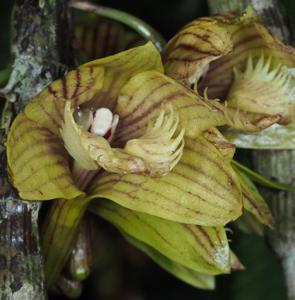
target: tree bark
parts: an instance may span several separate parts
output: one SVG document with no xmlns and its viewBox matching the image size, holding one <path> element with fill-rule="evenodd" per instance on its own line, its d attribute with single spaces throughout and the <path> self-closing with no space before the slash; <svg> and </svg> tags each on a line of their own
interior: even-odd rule
<svg viewBox="0 0 295 300">
<path fill-rule="evenodd" d="M 273 249 L 282 261 L 285 277 L 288 296 L 288 300 L 295 300 L 295 192 L 271 191 L 263 188 L 262 192 L 270 205 L 274 216 L 275 222 L 274 230 L 268 232 L 268 236 Z M 250 3 L 257 12 L 257 13 L 263 17 L 262 22 L 268 27 L 277 35 L 286 42 L 290 42 L 290 36 L 287 24 L 279 4 L 277 0 L 207 0 L 212 13 L 225 12 L 230 10 L 242 12 Z M 274 178 L 286 184 L 295 184 L 295 173 L 294 169 L 295 163 L 295 150 L 255 150 L 250 152 L 253 159 L 253 169 L 269 178 Z"/>
<path fill-rule="evenodd" d="M 16 192 L 9 183 L 6 165 L 5 143 L 7 130 L 13 117 L 22 110 L 28 100 L 42 90 L 45 86 L 64 73 L 68 64 L 69 42 L 67 9 L 66 0 L 16 0 L 12 18 L 12 52 L 14 56 L 13 70 L 7 85 L 0 93 L 6 98 L 6 104 L 2 113 L 0 142 L 1 144 L 0 153 L 0 259 L 0 300 L 16 299 L 29 300 L 36 299 L 41 300 L 46 298 L 42 258 L 39 243 L 38 220 L 40 202 L 27 202 L 20 200 Z"/>
</svg>

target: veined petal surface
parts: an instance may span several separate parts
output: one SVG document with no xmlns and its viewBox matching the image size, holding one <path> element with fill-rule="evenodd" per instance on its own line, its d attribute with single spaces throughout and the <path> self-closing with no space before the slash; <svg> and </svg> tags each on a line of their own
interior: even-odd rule
<svg viewBox="0 0 295 300">
<path fill-rule="evenodd" d="M 65 150 L 61 139 L 56 136 L 46 128 L 40 127 L 26 117 L 24 113 L 20 113 L 16 118 L 9 132 L 7 144 L 7 153 L 10 177 L 14 186 L 16 187 L 23 199 L 30 200 L 47 200 L 57 198 L 73 199 L 85 193 L 77 189 L 73 182 L 68 164 L 68 156 Z"/>
<path fill-rule="evenodd" d="M 223 225 L 237 218 L 242 212 L 242 197 L 238 180 L 229 162 L 225 160 L 222 155 L 215 146 L 201 137 L 193 140 L 186 138 L 183 155 L 180 161 L 177 165 L 168 175 L 158 178 L 153 178 L 142 175 L 135 175 L 103 174 L 94 182 L 89 191 L 90 198 L 107 198 L 127 208 L 143 212 L 178 222 L 202 225 L 207 226 L 218 226 Z"/>
<path fill-rule="evenodd" d="M 158 71 L 162 71 L 161 59 L 158 51 L 152 43 L 147 43 L 146 45 L 128 50 L 113 56 L 98 60 L 93 61 L 83 65 L 76 70 L 70 72 L 63 78 L 54 82 L 47 87 L 42 92 L 32 99 L 26 107 L 21 117 L 26 126 L 33 128 L 32 132 L 23 132 L 22 126 L 18 126 L 19 122 L 15 121 L 9 134 L 8 141 L 9 156 L 8 163 L 11 175 L 16 187 L 20 192 L 24 199 L 31 199 L 74 198 L 80 194 L 81 192 L 73 187 L 70 178 L 68 160 L 65 153 L 61 159 L 59 151 L 49 151 L 50 147 L 59 147 L 63 152 L 63 147 L 60 137 L 60 130 L 62 126 L 64 117 L 64 109 L 67 100 L 71 103 L 71 108 L 75 109 L 79 106 L 89 105 L 93 109 L 104 104 L 109 107 L 115 104 L 120 88 L 128 81 L 131 76 L 144 71 L 154 69 Z M 19 172 L 16 162 L 20 153 L 16 152 L 15 141 L 15 137 L 21 138 L 24 142 L 19 141 L 20 147 L 26 147 L 29 154 L 33 146 L 34 150 L 36 142 L 39 149 L 44 149 L 43 163 L 38 163 L 36 159 L 27 160 L 23 162 L 24 173 Z M 21 182 L 27 177 L 29 178 L 34 177 L 34 185 L 26 181 L 27 186 L 23 187 Z M 65 188 L 65 196 L 60 188 L 62 184 L 56 181 L 60 175 Z M 45 131 L 49 135 L 51 140 L 58 140 L 47 145 L 49 139 L 43 137 Z M 34 194 L 27 193 L 31 187 Z M 44 190 L 49 186 L 53 185 L 50 190 Z M 44 186 L 40 193 L 39 186 Z M 47 170 L 41 169 L 46 165 Z M 99 101 L 96 99 L 103 99 L 103 102 Z M 34 134 L 38 136 L 32 138 Z M 74 190 L 69 192 L 72 187 Z M 33 177 L 37 174 L 41 175 Z M 51 177 L 55 182 L 51 181 Z M 41 194 L 38 198 L 37 194 Z M 47 181 L 46 185 L 43 184 Z"/>
<path fill-rule="evenodd" d="M 214 276 L 201 273 L 197 272 L 178 263 L 170 259 L 163 255 L 155 249 L 135 238 L 127 235 L 126 233 L 122 233 L 128 241 L 136 247 L 145 253 L 153 260 L 165 270 L 173 275 L 179 279 L 193 286 L 201 289 L 212 290 L 215 288 L 215 278 Z"/>
<path fill-rule="evenodd" d="M 131 79 L 122 87 L 115 111 L 120 117 L 120 123 L 117 132 L 116 140 L 123 144 L 129 140 L 141 136 L 144 132 L 149 120 L 159 113 L 162 108 L 170 104 L 179 116 L 179 124 L 185 131 L 185 136 L 198 136 L 205 130 L 213 126 L 226 124 L 224 113 L 211 106 L 182 85 L 178 83 L 174 80 L 156 71 L 148 71 L 137 75 Z"/>
<path fill-rule="evenodd" d="M 91 210 L 112 223 L 121 230 L 130 236 L 150 246 L 171 260 L 193 270 L 207 274 L 213 274 L 226 273 L 230 271 L 230 252 L 225 231 L 223 227 L 205 227 L 178 223 L 166 220 L 153 216 L 128 209 L 109 201 L 105 201 L 102 203 L 96 202 L 92 205 Z"/>
<path fill-rule="evenodd" d="M 256 219 L 263 224 L 268 225 L 266 226 L 273 227 L 273 218 L 270 210 L 267 204 L 252 181 L 242 172 L 235 168 L 235 169 L 240 180 L 242 190 L 243 198 L 243 204 L 245 209 L 255 216 Z"/>
</svg>

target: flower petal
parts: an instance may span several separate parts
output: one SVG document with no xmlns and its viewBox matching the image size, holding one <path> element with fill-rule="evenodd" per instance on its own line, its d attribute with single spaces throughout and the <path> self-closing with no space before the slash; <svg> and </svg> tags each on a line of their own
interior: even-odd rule
<svg viewBox="0 0 295 300">
<path fill-rule="evenodd" d="M 25 108 L 25 115 L 31 120 L 37 123 L 40 127 L 44 127 L 56 134 L 59 135 L 59 130 L 62 124 L 65 104 L 66 100 L 70 100 L 73 108 L 74 108 L 93 98 L 102 88 L 104 80 L 104 71 L 103 67 L 88 67 L 82 66 L 76 70 L 70 72 L 63 78 L 55 81 L 44 89 L 41 93 L 32 99 Z"/>
<path fill-rule="evenodd" d="M 146 169 L 144 161 L 136 156 L 130 155 L 123 150 L 112 148 L 107 140 L 103 137 L 89 133 L 75 122 L 73 115 L 73 111 L 71 108 L 71 103 L 67 101 L 64 114 L 64 123 L 61 130 L 61 135 L 66 149 L 82 169 L 89 170 L 96 170 L 101 167 L 110 172 L 117 173 L 143 173 Z"/>
<path fill-rule="evenodd" d="M 255 216 L 255 218 L 263 224 L 268 225 L 266 226 L 273 227 L 273 218 L 270 210 L 267 204 L 261 195 L 256 187 L 248 177 L 244 173 L 240 171 L 235 168 L 237 174 L 239 178 L 241 185 L 243 197 L 243 204 L 245 209 Z"/>
<path fill-rule="evenodd" d="M 193 286 L 201 289 L 212 290 L 215 288 L 215 278 L 214 276 L 201 273 L 197 272 L 178 263 L 170 259 L 163 255 L 155 249 L 135 238 L 127 235 L 126 233 L 122 233 L 128 241 L 136 247 L 145 253 L 153 260 L 164 269 L 179 279 Z"/>
<path fill-rule="evenodd" d="M 227 29 L 214 20 L 207 18 L 203 18 L 190 23 L 183 28 L 179 33 L 172 38 L 166 46 L 163 52 L 163 58 L 165 66 L 165 73 L 170 76 L 187 85 L 190 86 L 196 82 L 206 73 L 209 63 L 227 54 L 232 50 L 233 44 Z"/>
<path fill-rule="evenodd" d="M 232 82 L 233 76 L 233 69 L 235 68 L 239 69 L 243 66 L 245 66 L 250 55 L 254 59 L 260 58 L 262 53 L 267 57 L 272 57 L 272 64 L 274 68 L 280 64 L 286 65 L 288 67 L 294 67 L 295 63 L 295 49 L 284 44 L 262 25 L 258 23 L 256 18 L 249 18 L 242 21 L 243 22 L 236 23 L 233 18 L 230 24 L 226 24 L 219 23 L 220 26 L 226 26 L 229 30 L 234 47 L 232 52 L 219 59 L 211 64 L 208 72 L 201 83 L 200 88 L 205 87 L 209 87 L 208 91 L 210 98 L 224 98 Z"/>
<path fill-rule="evenodd" d="M 112 56 L 92 61 L 82 66 L 89 67 L 103 67 L 105 72 L 103 87 L 99 94 L 96 95 L 93 100 L 88 103 L 88 107 L 91 107 L 95 109 L 99 107 L 108 107 L 111 111 L 115 107 L 118 95 L 121 88 L 129 79 L 137 74 L 145 71 L 152 70 L 163 72 L 163 69 L 160 54 L 152 42 L 147 42 L 144 46 L 140 46 L 117 54 Z"/>
<path fill-rule="evenodd" d="M 177 129 L 178 124 L 178 120 L 172 108 L 166 116 L 164 109 L 155 121 L 150 123 L 144 135 L 138 139 L 129 141 L 123 149 L 112 148 L 107 140 L 103 137 L 90 133 L 76 123 L 74 119 L 70 101 L 67 101 L 64 114 L 64 123 L 60 131 L 66 149 L 82 169 L 95 170 L 101 167 L 110 172 L 115 173 L 147 173 L 153 176 L 161 176 L 167 174 L 177 163 L 181 157 L 183 148 L 183 130 L 174 138 L 174 134 Z"/>
<path fill-rule="evenodd" d="M 234 225 L 241 231 L 247 234 L 255 234 L 261 236 L 263 236 L 265 227 L 262 223 L 260 223 L 254 215 L 247 211 L 244 211 L 243 215 L 234 222 Z"/>
<path fill-rule="evenodd" d="M 63 147 L 62 141 L 47 129 L 38 126 L 26 117 L 24 113 L 20 113 L 16 118 L 9 132 L 7 144 L 7 156 L 10 176 L 13 184 L 19 192 L 20 196 L 24 199 L 29 200 L 48 200 L 58 198 L 72 199 L 84 194 L 76 188 L 72 180 L 70 171 L 68 165 L 68 156 Z"/>
<path fill-rule="evenodd" d="M 212 99 L 231 100 L 213 105 L 228 115 L 228 125 L 240 130 L 253 132 L 262 130 L 276 123 L 285 124 L 290 121 L 290 116 L 295 109 L 294 88 L 288 86 L 290 82 L 291 75 L 280 76 L 276 72 L 284 69 L 293 68 L 295 63 L 295 49 L 284 44 L 273 36 L 265 27 L 258 23 L 258 17 L 245 15 L 241 17 L 228 14 L 224 16 L 216 16 L 208 18 L 201 18 L 187 25 L 169 42 L 164 52 L 165 72 L 170 76 L 195 89 L 201 94 L 206 93 L 208 87 L 208 97 Z M 246 68 L 245 74 L 252 70 L 263 74 L 256 76 L 249 76 L 248 80 L 240 80 L 235 82 L 232 91 L 228 94 L 232 85 L 234 70 L 244 69 L 248 60 L 257 62 L 256 67 Z M 281 93 L 278 93 L 278 88 L 269 88 L 276 85 L 280 87 Z M 260 79 L 261 83 L 254 82 L 254 77 Z M 272 76 L 276 84 L 271 84 L 270 80 Z M 261 55 L 267 58 L 264 65 Z M 269 89 L 264 82 L 267 78 Z M 272 72 L 267 68 L 277 71 Z M 272 89 L 272 97 L 269 95 Z M 211 41 L 216 41 L 216 49 L 215 44 Z M 286 67 L 281 68 L 281 64 Z M 239 122 L 240 118 L 244 122 Z"/>
<path fill-rule="evenodd" d="M 198 136 L 205 130 L 213 126 L 226 124 L 226 120 L 224 113 L 209 105 L 199 97 L 186 88 L 170 78 L 156 71 L 147 71 L 134 76 L 121 90 L 117 105 L 115 111 L 120 117 L 120 123 L 116 133 L 116 139 L 117 143 L 125 144 L 129 140 L 137 137 L 143 134 L 150 119 L 154 117 L 164 107 L 171 104 L 176 113 L 178 113 L 180 126 L 185 129 L 185 136 Z"/>
<path fill-rule="evenodd" d="M 209 142 L 213 144 L 228 161 L 231 161 L 235 153 L 235 145 L 229 142 L 218 129 L 214 128 L 213 128 L 206 130 L 203 134 L 204 138 Z"/>
<path fill-rule="evenodd" d="M 103 106 L 112 108 L 115 104 L 121 86 L 132 76 L 140 72 L 153 69 L 162 71 L 162 67 L 160 55 L 155 47 L 152 43 L 147 43 L 146 45 L 131 49 L 112 56 L 96 60 L 83 65 L 76 70 L 70 72 L 62 79 L 55 81 L 39 94 L 31 100 L 25 109 L 25 113 L 29 119 L 36 122 L 41 126 L 47 128 L 59 136 L 59 129 L 61 126 L 65 102 L 67 100 L 71 100 L 73 109 L 80 105 L 87 105 L 95 110 L 98 106 Z"/>
<path fill-rule="evenodd" d="M 295 82 L 292 76 L 286 67 L 278 66 L 274 68 L 272 66 L 273 62 L 271 57 L 264 57 L 263 52 L 254 64 L 252 56 L 249 56 L 244 72 L 235 68 L 234 71 L 235 77 L 227 96 L 227 104 L 232 107 L 255 113 L 266 113 L 273 115 L 278 114 L 282 116 L 281 124 L 288 123 L 293 116 L 295 111 Z"/>
<path fill-rule="evenodd" d="M 230 271 L 230 252 L 225 231 L 223 227 L 204 227 L 193 225 L 182 224 L 166 220 L 153 216 L 128 209 L 109 201 L 104 201 L 103 203 L 97 202 L 91 206 L 91 210 L 112 223 L 121 230 L 130 236 L 150 246 L 173 261 L 193 270 L 207 274 L 213 274 L 226 273 Z"/>
<path fill-rule="evenodd" d="M 238 181 L 236 176 L 229 162 L 224 159 L 222 155 L 215 146 L 208 142 L 204 138 L 200 137 L 193 140 L 186 138 L 184 152 L 182 158 L 175 168 L 168 175 L 158 178 L 153 178 L 142 175 L 131 175 L 105 174 L 100 178 L 94 182 L 89 191 L 90 198 L 107 198 L 125 207 L 178 222 L 195 224 L 207 226 L 219 226 L 237 218 L 242 212 L 242 198 Z"/>
</svg>

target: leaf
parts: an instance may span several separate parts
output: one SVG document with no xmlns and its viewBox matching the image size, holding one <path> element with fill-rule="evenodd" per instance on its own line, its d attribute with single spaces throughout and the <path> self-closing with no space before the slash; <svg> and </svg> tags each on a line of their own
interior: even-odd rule
<svg viewBox="0 0 295 300">
<path fill-rule="evenodd" d="M 205 227 L 183 224 L 170 221 L 142 213 L 136 212 L 118 205 L 110 201 L 105 201 L 101 203 L 97 202 L 90 207 L 91 211 L 97 214 L 113 224 L 121 230 L 130 236 L 157 250 L 159 253 L 180 264 L 195 271 L 207 274 L 215 274 L 226 273 L 230 271 L 230 255 L 229 248 L 225 231 L 223 227 Z"/>
<path fill-rule="evenodd" d="M 114 174 L 104 174 L 93 183 L 89 190 L 89 194 L 91 198 L 107 198 L 127 208 L 143 212 L 177 222 L 195 224 L 206 226 L 218 226 L 223 225 L 237 218 L 242 212 L 242 197 L 238 180 L 229 162 L 225 160 L 220 152 L 210 143 L 200 137 L 193 140 L 187 138 L 185 141 L 185 146 L 182 158 L 175 168 L 168 175 L 158 178 L 151 178 L 147 176 L 128 174 L 124 175 Z"/>
<path fill-rule="evenodd" d="M 72 199 L 84 194 L 83 192 L 77 189 L 72 180 L 68 164 L 68 156 L 64 149 L 62 141 L 47 129 L 38 126 L 27 118 L 24 113 L 18 115 L 10 129 L 7 142 L 7 154 L 10 178 L 13 184 L 18 190 L 21 197 L 28 200 L 48 200 L 58 198 Z"/>
<path fill-rule="evenodd" d="M 279 182 L 278 181 L 269 179 L 257 173 L 236 161 L 234 160 L 232 160 L 232 165 L 237 169 L 242 172 L 246 175 L 253 181 L 263 186 L 275 189 L 286 191 L 291 191 L 295 188 L 293 186 L 284 184 Z"/>
<path fill-rule="evenodd" d="M 202 274 L 195 271 L 171 260 L 157 251 L 153 248 L 142 242 L 130 236 L 123 232 L 123 234 L 128 241 L 133 245 L 145 253 L 156 263 L 161 267 L 179 279 L 197 288 L 209 290 L 213 290 L 215 287 L 215 277 L 211 275 Z"/>
<path fill-rule="evenodd" d="M 11 67 L 7 67 L 6 69 L 0 70 L 0 87 L 1 87 L 5 84 L 6 84 L 9 78 L 11 71 Z"/>
<path fill-rule="evenodd" d="M 255 186 L 249 178 L 242 172 L 237 169 L 236 170 L 237 174 L 240 180 L 243 197 L 243 204 L 245 209 L 247 210 L 257 218 L 257 220 L 266 225 L 270 227 L 273 227 L 273 218 L 270 210 L 267 204 Z"/>
</svg>

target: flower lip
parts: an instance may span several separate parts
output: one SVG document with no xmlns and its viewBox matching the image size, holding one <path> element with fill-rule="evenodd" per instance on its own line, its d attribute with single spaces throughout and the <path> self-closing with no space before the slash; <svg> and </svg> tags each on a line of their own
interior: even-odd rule
<svg viewBox="0 0 295 300">
<path fill-rule="evenodd" d="M 294 112 L 295 91 L 293 75 L 288 71 L 288 67 L 281 64 L 277 65 L 273 65 L 273 59 L 270 55 L 267 59 L 262 51 L 261 56 L 257 58 L 255 64 L 251 55 L 248 58 L 244 72 L 234 67 L 234 81 L 227 96 L 227 101 L 229 105 L 247 111 L 261 113 L 266 112 L 273 115 L 280 114 L 282 118 L 280 123 L 288 123 Z"/>
</svg>

